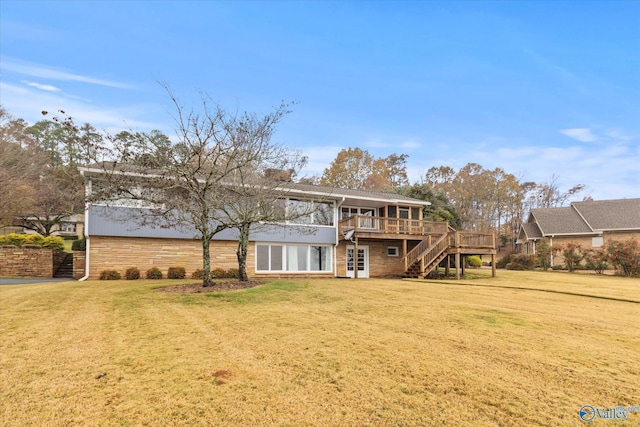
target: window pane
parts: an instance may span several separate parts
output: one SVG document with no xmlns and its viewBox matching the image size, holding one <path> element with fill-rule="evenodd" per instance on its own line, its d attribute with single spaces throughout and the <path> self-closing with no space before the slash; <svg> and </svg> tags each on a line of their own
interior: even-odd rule
<svg viewBox="0 0 640 427">
<path fill-rule="evenodd" d="M 269 271 L 269 246 L 262 245 L 258 245 L 256 248 L 257 267 L 256 267 L 258 271 Z"/>
<path fill-rule="evenodd" d="M 307 254 L 308 246 L 291 245 L 287 245 L 287 271 L 307 271 Z"/>
<path fill-rule="evenodd" d="M 270 247 L 271 259 L 271 266 L 270 270 L 275 271 L 279 271 L 283 270 L 283 261 L 282 256 L 283 258 L 282 251 L 283 253 L 282 246 L 275 245 Z"/>
<path fill-rule="evenodd" d="M 314 223 L 320 225 L 330 225 L 330 226 L 334 224 L 333 209 L 333 204 L 324 202 L 316 204 L 316 210 L 314 214 Z"/>
<path fill-rule="evenodd" d="M 311 246 L 311 262 L 310 271 L 331 271 L 331 248 L 326 246 Z"/>
<path fill-rule="evenodd" d="M 291 222 L 297 224 L 311 224 L 311 217 L 312 207 L 310 203 L 302 200 L 290 199 L 288 205 L 288 216 Z"/>
</svg>

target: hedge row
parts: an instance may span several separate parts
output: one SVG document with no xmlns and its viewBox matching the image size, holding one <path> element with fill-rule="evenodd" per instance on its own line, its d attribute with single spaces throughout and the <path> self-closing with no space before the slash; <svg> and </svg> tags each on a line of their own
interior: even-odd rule
<svg viewBox="0 0 640 427">
<path fill-rule="evenodd" d="M 213 279 L 226 278 L 239 278 L 238 269 L 233 269 L 225 270 L 221 268 L 215 268 L 211 270 L 211 275 Z M 167 279 L 182 279 L 186 278 L 186 271 L 184 267 L 170 267 L 167 272 Z M 122 278 L 120 272 L 113 270 L 103 270 L 100 275 L 100 280 L 118 280 Z M 144 277 L 148 279 L 163 279 L 164 276 L 161 270 L 157 267 L 153 267 L 146 271 Z M 136 280 L 142 277 L 139 269 L 135 267 L 131 267 L 126 270 L 124 277 L 128 280 Z M 191 274 L 191 279 L 203 279 L 203 273 L 200 268 Z"/>
<path fill-rule="evenodd" d="M 20 247 L 24 245 L 33 245 L 41 247 L 45 249 L 64 250 L 64 240 L 58 236 L 51 236 L 45 237 L 38 234 L 22 234 L 12 233 L 10 234 L 0 236 L 0 246 L 5 245 L 10 245 Z"/>
</svg>

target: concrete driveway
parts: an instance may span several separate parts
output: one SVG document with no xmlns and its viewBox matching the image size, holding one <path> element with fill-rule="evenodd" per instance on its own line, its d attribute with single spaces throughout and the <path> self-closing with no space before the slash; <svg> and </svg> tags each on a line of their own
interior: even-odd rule
<svg viewBox="0 0 640 427">
<path fill-rule="evenodd" d="M 11 285 L 32 284 L 45 283 L 74 281 L 74 279 L 68 278 L 0 278 L 0 285 Z"/>
</svg>

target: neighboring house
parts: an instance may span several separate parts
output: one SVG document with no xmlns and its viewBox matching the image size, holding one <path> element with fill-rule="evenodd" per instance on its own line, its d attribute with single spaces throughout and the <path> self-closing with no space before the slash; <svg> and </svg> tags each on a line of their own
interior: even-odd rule
<svg viewBox="0 0 640 427">
<path fill-rule="evenodd" d="M 526 222 L 522 224 L 516 243 L 520 245 L 520 252 L 526 254 L 536 254 L 536 244 L 544 238 L 550 246 L 561 245 L 571 242 L 579 243 L 585 249 L 602 247 L 608 240 L 624 241 L 631 238 L 640 239 L 640 198 L 630 199 L 573 202 L 567 207 L 536 209 L 532 209 Z M 558 264 L 563 261 L 557 257 L 551 261 Z"/>
<path fill-rule="evenodd" d="M 82 238 L 84 234 L 84 214 L 75 214 L 63 218 L 61 222 L 53 226 L 51 234 L 53 236 L 69 237 Z M 28 228 L 20 227 L 20 232 L 27 234 L 37 234 L 37 232 Z M 37 217 L 34 217 L 25 219 L 28 221 L 35 221 Z"/>
<path fill-rule="evenodd" d="M 324 277 L 423 277 L 447 257 L 455 257 L 456 267 L 461 265 L 461 255 L 491 255 L 495 267 L 495 240 L 493 234 L 454 231 L 446 222 L 431 222 L 422 219 L 423 208 L 427 202 L 391 193 L 331 188 L 320 186 L 282 182 L 286 192 L 286 205 L 298 205 L 306 200 L 324 200 L 321 214 L 314 213 L 287 224 L 262 226 L 251 232 L 246 272 L 253 277 L 303 276 Z M 202 246 L 196 231 L 183 228 L 151 228 L 115 220 L 121 210 L 133 208 L 103 206 L 91 203 L 86 210 L 87 264 L 87 277 L 96 279 L 103 270 L 118 270 L 122 275 L 128 267 L 136 267 L 143 272 L 155 265 L 166 274 L 168 267 L 184 267 L 189 275 L 194 271 L 202 268 Z M 238 237 L 236 230 L 225 230 L 215 235 L 211 247 L 211 266 L 226 269 L 237 268 L 236 252 Z M 82 168 L 89 189 L 92 178 L 100 174 L 99 170 Z M 463 268 L 456 268 L 457 277 Z"/>
</svg>

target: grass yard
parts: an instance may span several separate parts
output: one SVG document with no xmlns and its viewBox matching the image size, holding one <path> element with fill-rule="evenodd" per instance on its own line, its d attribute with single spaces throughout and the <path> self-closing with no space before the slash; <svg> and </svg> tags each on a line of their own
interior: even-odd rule
<svg viewBox="0 0 640 427">
<path fill-rule="evenodd" d="M 157 286 L 178 281 L 98 281 L 0 287 L 0 424 L 8 426 L 124 425 L 185 426 L 199 425 L 356 426 L 581 426 L 577 411 L 586 404 L 596 407 L 640 406 L 640 280 L 582 274 L 498 271 L 498 277 L 456 281 L 364 280 L 279 280 L 260 287 L 223 294 L 177 294 L 154 291 Z M 623 425 L 640 425 L 640 413 L 631 413 Z M 595 425 L 622 425 L 613 420 L 596 420 Z"/>
</svg>

